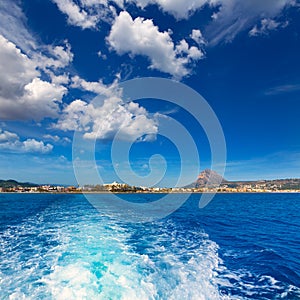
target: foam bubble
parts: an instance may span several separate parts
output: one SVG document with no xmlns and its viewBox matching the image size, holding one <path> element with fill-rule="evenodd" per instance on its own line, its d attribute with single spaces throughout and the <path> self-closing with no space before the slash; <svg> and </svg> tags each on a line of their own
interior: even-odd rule
<svg viewBox="0 0 300 300">
<path fill-rule="evenodd" d="M 299 288 L 284 284 L 272 277 L 253 274 L 246 270 L 229 271 L 219 256 L 219 246 L 196 226 L 187 231 L 179 222 L 169 220 L 143 225 L 120 223 L 112 217 L 97 214 L 92 210 L 72 210 L 54 205 L 41 213 L 24 219 L 22 223 L 7 228 L 0 236 L 1 261 L 0 266 L 1 297 L 5 299 L 119 299 L 128 300 L 171 299 L 211 299 L 242 299 L 257 298 L 261 295 L 278 295 L 283 298 L 295 295 L 300 297 Z"/>
</svg>

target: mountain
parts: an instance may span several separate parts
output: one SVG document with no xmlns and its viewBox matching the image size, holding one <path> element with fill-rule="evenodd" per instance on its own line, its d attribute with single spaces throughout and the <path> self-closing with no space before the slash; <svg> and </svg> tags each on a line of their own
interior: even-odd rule
<svg viewBox="0 0 300 300">
<path fill-rule="evenodd" d="M 197 180 L 184 188 L 202 188 L 206 187 L 213 188 L 218 187 L 222 188 L 243 189 L 247 189 L 278 190 L 300 190 L 300 179 L 293 178 L 287 179 L 262 180 L 252 181 L 229 181 L 223 178 L 221 175 L 214 171 L 209 169 L 206 169 L 199 174 Z"/>
<path fill-rule="evenodd" d="M 195 188 L 212 187 L 220 185 L 222 183 L 228 182 L 221 176 L 221 175 L 214 171 L 209 169 L 206 169 L 199 174 L 197 180 L 193 183 L 188 186 L 185 187 L 188 188 Z"/>
<path fill-rule="evenodd" d="M 30 187 L 28 186 L 32 187 L 37 186 L 39 185 L 27 182 L 19 182 L 15 180 L 10 179 L 8 180 L 0 180 L 0 187 L 4 188 L 21 187 Z"/>
</svg>

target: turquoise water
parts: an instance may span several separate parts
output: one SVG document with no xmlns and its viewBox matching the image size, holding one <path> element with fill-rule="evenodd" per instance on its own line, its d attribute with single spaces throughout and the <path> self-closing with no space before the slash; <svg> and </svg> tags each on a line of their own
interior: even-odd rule
<svg viewBox="0 0 300 300">
<path fill-rule="evenodd" d="M 205 209 L 198 209 L 198 195 L 194 195 L 176 212 L 162 220 L 142 224 L 121 221 L 116 214 L 105 209 L 98 211 L 81 195 L 11 194 L 0 194 L 1 219 L 0 226 L 1 253 L 0 270 L 0 299 L 173 299 L 300 299 L 300 194 L 219 194 Z M 159 195 L 142 195 L 123 195 L 126 199 L 136 201 L 150 201 Z"/>
</svg>

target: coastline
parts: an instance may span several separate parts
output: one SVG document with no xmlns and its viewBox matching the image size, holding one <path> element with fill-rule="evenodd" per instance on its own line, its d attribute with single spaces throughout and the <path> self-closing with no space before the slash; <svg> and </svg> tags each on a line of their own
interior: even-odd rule
<svg viewBox="0 0 300 300">
<path fill-rule="evenodd" d="M 196 192 L 185 191 L 179 192 L 178 191 L 170 192 L 161 191 L 153 192 L 148 191 L 142 192 L 119 192 L 101 191 L 71 192 L 19 192 L 13 191 L 15 192 L 0 192 L 0 194 L 63 194 L 75 194 L 73 195 L 86 194 L 296 194 L 300 193 L 300 189 L 299 191 L 258 191 L 260 192 L 252 191 L 253 192 L 249 191 L 242 192 L 244 191 L 239 191 L 235 192 L 231 191 L 225 192 L 227 191 L 222 191 L 212 192 L 214 191 Z"/>
</svg>

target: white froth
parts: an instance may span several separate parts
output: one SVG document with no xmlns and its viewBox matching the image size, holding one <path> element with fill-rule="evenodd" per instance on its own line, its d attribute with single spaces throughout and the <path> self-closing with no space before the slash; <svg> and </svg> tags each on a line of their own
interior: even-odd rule
<svg viewBox="0 0 300 300">
<path fill-rule="evenodd" d="M 50 208 L 41 215 L 29 217 L 19 225 L 8 227 L 0 237 L 1 252 L 4 258 L 0 263 L 2 271 L 0 275 L 1 287 L 4 299 L 17 300 L 43 299 L 72 300 L 114 299 L 129 300 L 150 300 L 159 299 L 182 300 L 186 299 L 193 300 L 246 299 L 241 297 L 222 294 L 222 288 L 226 290 L 231 289 L 244 291 L 246 296 L 255 295 L 256 291 L 262 289 L 271 291 L 278 290 L 283 298 L 289 292 L 284 290 L 281 283 L 269 276 L 258 278 L 259 286 L 253 284 L 244 280 L 244 276 L 252 277 L 252 275 L 241 272 L 232 272 L 225 267 L 218 254 L 219 248 L 204 232 L 182 232 L 176 224 L 162 222 L 155 225 L 159 233 L 151 239 L 151 235 L 138 238 L 144 238 L 146 245 L 140 240 L 133 238 L 134 230 L 140 230 L 123 224 L 119 224 L 114 220 L 107 217 L 99 217 L 94 211 L 74 217 L 71 212 L 59 211 L 59 208 Z"/>
</svg>

